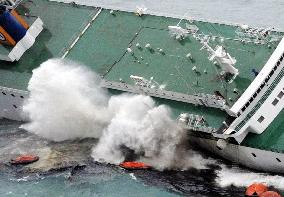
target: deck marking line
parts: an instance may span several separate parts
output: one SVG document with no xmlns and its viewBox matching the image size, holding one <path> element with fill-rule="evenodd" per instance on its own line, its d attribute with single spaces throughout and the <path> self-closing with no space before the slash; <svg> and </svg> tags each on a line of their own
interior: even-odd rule
<svg viewBox="0 0 284 197">
<path fill-rule="evenodd" d="M 95 22 L 94 21 L 101 12 L 102 10 L 102 8 L 100 8 L 96 14 L 85 27 L 83 30 L 76 38 L 72 43 L 68 49 L 66 51 L 61 58 L 63 59 L 67 56 L 70 51 L 76 44 L 83 35 L 91 25 L 91 23 Z"/>
</svg>

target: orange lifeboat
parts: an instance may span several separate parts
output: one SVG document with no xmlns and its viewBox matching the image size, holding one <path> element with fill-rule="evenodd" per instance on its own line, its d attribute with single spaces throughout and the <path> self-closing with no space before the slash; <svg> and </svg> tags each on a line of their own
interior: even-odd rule
<svg viewBox="0 0 284 197">
<path fill-rule="evenodd" d="M 123 162 L 118 165 L 121 167 L 127 169 L 132 169 L 130 170 L 139 169 L 149 169 L 152 167 L 142 162 L 139 162 L 133 161 L 131 162 Z"/>
<path fill-rule="evenodd" d="M 14 159 L 12 159 L 10 163 L 15 165 L 20 164 L 29 164 L 35 162 L 39 160 L 39 157 L 35 155 L 23 155 L 19 156 Z"/>
<path fill-rule="evenodd" d="M 250 196 L 258 196 L 263 193 L 267 191 L 268 191 L 268 190 L 267 186 L 261 183 L 255 183 L 251 185 L 246 189 L 246 193 L 245 195 L 249 197 Z"/>
<path fill-rule="evenodd" d="M 258 196 L 261 197 L 281 197 L 280 194 L 276 193 L 278 192 L 271 191 L 267 191 Z"/>
</svg>

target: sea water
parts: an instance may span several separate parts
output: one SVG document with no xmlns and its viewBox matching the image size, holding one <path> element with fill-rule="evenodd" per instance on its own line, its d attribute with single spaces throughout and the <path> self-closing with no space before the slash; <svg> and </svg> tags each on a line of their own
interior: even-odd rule
<svg viewBox="0 0 284 197">
<path fill-rule="evenodd" d="M 32 148 L 27 145 L 33 146 L 33 150 L 46 150 L 46 147 L 62 147 L 59 142 L 52 144 L 44 139 L 33 136 L 35 135 L 19 129 L 20 123 L 11 121 L 1 120 L 0 125 L 0 145 L 1 149 L 0 158 L 0 196 L 181 196 L 185 195 L 190 196 L 243 196 L 246 185 L 251 182 L 258 181 L 262 181 L 266 182 L 280 192 L 284 189 L 284 178 L 281 176 L 257 172 L 232 165 L 205 153 L 200 152 L 201 157 L 196 157 L 195 163 L 208 161 L 208 168 L 191 168 L 187 170 L 173 170 L 159 171 L 155 170 L 147 171 L 130 171 L 124 170 L 114 165 L 104 164 L 93 162 L 89 162 L 87 166 L 77 169 L 67 167 L 58 171 L 54 170 L 46 173 L 34 172 L 28 173 L 17 167 L 12 167 L 8 165 L 8 161 L 13 154 L 26 148 Z M 151 12 L 163 15 L 170 13 L 174 16 L 182 16 L 186 13 L 187 15 L 197 19 L 230 23 L 245 23 L 253 26 L 272 27 L 282 30 L 284 29 L 283 18 L 283 1 L 279 0 L 268 1 L 262 0 L 252 0 L 230 1 L 220 0 L 212 2 L 208 0 L 199 1 L 164 1 L 160 3 L 157 1 L 138 1 L 136 4 L 131 1 L 84 1 L 88 3 L 102 4 L 102 6 L 113 8 L 121 8 L 127 10 L 133 10 L 139 4 L 146 6 Z M 84 155 L 80 158 L 81 155 L 74 155 L 79 159 L 85 159 Z M 174 2 L 176 9 L 168 5 L 173 5 Z M 72 144 L 72 149 L 76 145 Z M 215 164 L 211 163 L 213 159 Z"/>
<path fill-rule="evenodd" d="M 131 11 L 135 11 L 138 7 L 147 8 L 146 13 L 156 15 L 190 19 L 203 20 L 211 22 L 214 22 L 230 24 L 246 24 L 253 27 L 274 28 L 277 30 L 284 31 L 284 17 L 283 13 L 284 1 L 280 0 L 236 0 L 193 0 L 141 0 L 100 0 L 53 0 L 51 1 L 68 2 L 75 2 L 79 4 L 107 8 L 116 10 Z"/>
<path fill-rule="evenodd" d="M 94 162 L 88 158 L 88 151 L 81 151 L 86 144 L 93 144 L 93 141 L 63 142 L 49 142 L 28 132 L 19 129 L 21 123 L 12 121 L 0 120 L 0 143 L 1 147 L 0 154 L 0 196 L 108 196 L 112 197 L 129 196 L 166 196 L 244 196 L 245 186 L 256 181 L 259 182 L 265 182 L 280 192 L 284 189 L 284 177 L 281 176 L 244 169 L 215 157 L 199 152 L 200 158 L 195 157 L 195 162 L 201 162 L 202 159 L 209 163 L 208 168 L 191 168 L 187 170 L 166 170 L 162 171 L 156 170 L 125 170 L 115 165 Z M 49 147 L 55 151 L 66 153 L 70 149 L 72 153 L 68 153 L 68 157 L 72 157 L 74 160 L 83 161 L 87 165 L 79 167 L 70 166 L 54 169 L 56 170 L 43 171 L 40 165 L 33 168 L 39 170 L 29 171 L 25 171 L 21 166 L 9 166 L 8 162 L 10 157 L 20 148 L 24 153 L 26 149 L 31 150 L 41 150 L 45 149 Z M 76 155 L 75 149 L 81 155 Z M 47 150 L 44 154 L 50 154 Z M 40 155 L 43 159 L 45 155 Z M 71 143 L 71 147 L 67 145 Z M 208 162 L 213 160 L 213 163 Z"/>
</svg>

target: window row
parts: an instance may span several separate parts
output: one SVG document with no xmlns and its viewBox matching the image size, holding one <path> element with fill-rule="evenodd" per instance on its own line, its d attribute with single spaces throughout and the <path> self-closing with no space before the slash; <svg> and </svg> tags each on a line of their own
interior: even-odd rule
<svg viewBox="0 0 284 197">
<path fill-rule="evenodd" d="M 284 52 L 277 62 L 264 81 L 253 95 L 249 100 L 241 109 L 241 110 L 243 113 L 250 104 L 257 96 L 261 91 L 266 84 L 277 69 L 279 65 L 280 65 L 284 58 Z M 240 116 L 241 112 L 237 112 L 239 113 L 236 115 Z"/>
<path fill-rule="evenodd" d="M 272 101 L 272 105 L 276 106 L 281 98 L 284 96 L 284 92 L 282 91 L 280 91 L 277 96 L 277 98 L 276 98 Z M 265 118 L 262 116 L 260 116 L 257 121 L 260 123 L 262 123 Z M 284 91 L 284 88 L 283 89 Z"/>
</svg>

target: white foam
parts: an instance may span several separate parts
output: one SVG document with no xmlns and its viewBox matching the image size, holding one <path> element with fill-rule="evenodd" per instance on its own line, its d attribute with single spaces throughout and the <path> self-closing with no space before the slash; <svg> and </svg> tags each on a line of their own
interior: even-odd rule
<svg viewBox="0 0 284 197">
<path fill-rule="evenodd" d="M 217 177 L 216 182 L 222 187 L 226 187 L 232 185 L 239 187 L 247 187 L 250 185 L 254 183 L 264 183 L 269 186 L 274 186 L 275 188 L 284 189 L 284 178 L 283 176 L 275 175 L 271 175 L 266 173 L 262 173 L 250 172 L 250 171 L 238 168 L 234 168 L 230 169 L 224 166 L 223 165 L 221 170 L 217 171 Z"/>
<path fill-rule="evenodd" d="M 104 161 L 110 163 L 121 163 L 125 158 L 125 156 L 121 150 L 121 146 L 125 146 L 132 150 L 134 150 L 136 154 L 144 155 L 143 159 L 149 164 L 154 166 L 159 169 L 163 169 L 171 166 L 175 164 L 174 158 L 176 153 L 175 151 L 177 147 L 181 142 L 184 136 L 184 131 L 179 128 L 175 122 L 171 118 L 170 111 L 165 105 L 156 106 L 154 101 L 150 97 L 141 95 L 129 96 L 131 95 L 124 95 L 120 96 L 116 96 L 111 98 L 109 102 L 109 110 L 115 114 L 113 118 L 101 137 L 98 145 L 94 148 L 93 155 L 94 158 L 99 161 Z"/>
<path fill-rule="evenodd" d="M 135 177 L 134 173 L 131 173 L 129 174 L 130 176 L 133 180 L 137 180 L 136 175 Z"/>
<path fill-rule="evenodd" d="M 107 123 L 109 119 L 108 115 L 105 111 L 105 106 L 107 102 L 108 98 L 103 90 L 98 87 L 98 76 L 84 67 L 73 62 L 60 60 L 61 59 L 53 59 L 42 63 L 40 67 L 34 70 L 33 69 L 33 74 L 28 86 L 30 93 L 29 99 L 23 108 L 23 111 L 28 114 L 31 121 L 27 124 L 23 125 L 22 128 L 41 136 L 56 141 L 60 141 L 69 139 L 89 137 L 99 137 L 103 128 Z"/>
<path fill-rule="evenodd" d="M 203 158 L 195 152 L 187 149 L 187 141 L 186 132 L 180 128 L 171 117 L 171 111 L 166 105 L 157 105 L 151 97 L 142 95 L 138 95 L 124 94 L 116 96 L 108 96 L 99 86 L 99 79 L 96 74 L 79 64 L 61 59 L 53 59 L 45 62 L 38 68 L 34 70 L 28 88 L 30 95 L 23 109 L 30 119 L 29 123 L 22 125 L 22 128 L 50 140 L 57 141 L 61 141 L 70 139 L 91 137 L 100 138 L 98 144 L 94 146 L 92 156 L 97 161 L 118 164 L 125 160 L 126 155 L 121 147 L 126 147 L 132 150 L 139 156 L 141 160 L 154 167 L 161 170 L 170 168 L 181 169 L 195 168 L 202 169 L 209 163 L 213 162 Z"/>
</svg>

